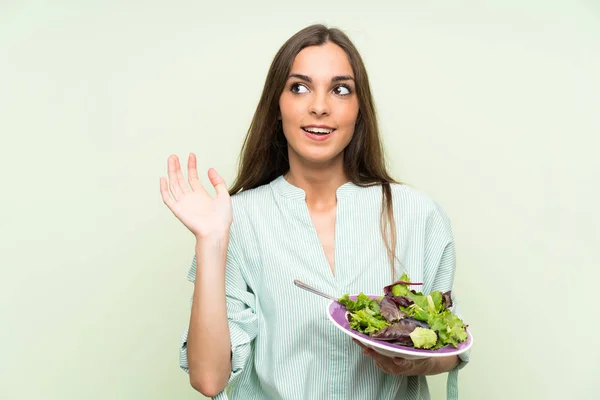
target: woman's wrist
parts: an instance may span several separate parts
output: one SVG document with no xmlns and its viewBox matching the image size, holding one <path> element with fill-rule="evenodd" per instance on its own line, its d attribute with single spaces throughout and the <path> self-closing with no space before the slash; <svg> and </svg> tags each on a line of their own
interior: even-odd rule
<svg viewBox="0 0 600 400">
<path fill-rule="evenodd" d="M 449 372 L 459 365 L 460 361 L 459 356 L 447 356 L 449 357 L 432 358 L 432 360 L 435 360 L 430 371 L 428 371 L 427 375 L 432 375 L 442 373 Z"/>
</svg>

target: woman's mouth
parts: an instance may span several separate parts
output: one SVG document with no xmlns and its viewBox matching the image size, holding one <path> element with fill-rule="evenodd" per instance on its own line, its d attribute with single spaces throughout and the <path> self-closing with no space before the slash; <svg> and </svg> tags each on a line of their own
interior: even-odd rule
<svg viewBox="0 0 600 400">
<path fill-rule="evenodd" d="M 322 141 L 328 139 L 335 130 L 334 128 L 324 127 L 315 127 L 309 126 L 311 127 L 302 127 L 302 130 L 306 133 L 308 137 L 315 140 Z"/>
</svg>

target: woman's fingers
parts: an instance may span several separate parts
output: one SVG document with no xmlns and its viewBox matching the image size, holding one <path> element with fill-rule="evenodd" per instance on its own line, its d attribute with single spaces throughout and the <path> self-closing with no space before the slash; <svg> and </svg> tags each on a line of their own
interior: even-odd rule
<svg viewBox="0 0 600 400">
<path fill-rule="evenodd" d="M 179 185 L 183 193 L 187 193 L 191 191 L 184 177 L 179 160 L 179 158 L 176 158 L 177 164 L 176 172 Z"/>
<path fill-rule="evenodd" d="M 188 161 L 188 180 L 191 187 L 193 191 L 204 189 L 204 188 L 199 180 L 197 169 L 197 162 L 196 157 L 194 153 L 190 153 Z"/>
<path fill-rule="evenodd" d="M 391 373 L 391 371 L 385 363 L 379 361 L 375 361 L 376 366 L 382 370 L 387 373 Z"/>
<path fill-rule="evenodd" d="M 169 190 L 166 178 L 162 177 L 160 179 L 160 191 L 163 202 L 170 208 L 172 208 L 172 207 L 175 202 L 171 196 L 169 192 Z"/>
<path fill-rule="evenodd" d="M 397 357 L 396 356 L 393 360 L 394 364 L 404 368 L 408 368 L 411 364 L 411 363 L 409 360 Z"/>
<path fill-rule="evenodd" d="M 175 201 L 179 201 L 185 194 L 194 191 L 200 191 L 207 195 L 209 194 L 199 180 L 197 169 L 197 161 L 194 153 L 190 153 L 188 160 L 188 181 L 185 180 L 178 157 L 172 154 L 168 159 L 168 183 L 172 196 Z M 215 170 L 211 168 L 208 174 L 211 183 L 215 188 L 218 194 L 227 192 L 224 180 Z M 161 183 L 161 194 L 162 192 L 162 181 Z"/>
<path fill-rule="evenodd" d="M 225 183 L 225 182 L 222 177 L 218 174 L 216 170 L 212 168 L 210 168 L 208 172 L 208 176 L 211 183 L 215 189 L 218 197 L 219 196 L 227 193 L 227 189 Z"/>
<path fill-rule="evenodd" d="M 178 161 L 177 156 L 173 155 L 168 158 L 168 170 L 169 186 L 172 194 L 175 200 L 179 200 L 183 193 L 183 191 L 179 184 L 179 180 L 177 174 L 177 166 L 179 165 Z"/>
</svg>

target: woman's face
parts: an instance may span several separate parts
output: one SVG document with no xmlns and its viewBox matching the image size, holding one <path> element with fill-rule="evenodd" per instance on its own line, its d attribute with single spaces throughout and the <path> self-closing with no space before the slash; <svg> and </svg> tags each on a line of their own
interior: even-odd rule
<svg viewBox="0 0 600 400">
<path fill-rule="evenodd" d="M 329 42 L 321 46 L 310 46 L 299 52 L 294 61 L 285 87 L 279 99 L 279 103 L 283 129 L 289 148 L 290 165 L 301 164 L 312 166 L 324 165 L 343 161 L 343 151 L 352 138 L 359 109 L 358 100 L 355 91 L 354 73 L 344 50 L 335 44 Z"/>
</svg>

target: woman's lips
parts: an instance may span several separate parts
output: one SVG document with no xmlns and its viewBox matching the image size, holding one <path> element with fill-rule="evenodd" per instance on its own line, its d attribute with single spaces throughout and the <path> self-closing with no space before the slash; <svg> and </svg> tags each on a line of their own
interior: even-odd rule
<svg viewBox="0 0 600 400">
<path fill-rule="evenodd" d="M 325 133 L 309 132 L 306 128 L 302 128 L 306 136 L 313 140 L 318 141 L 324 141 L 330 138 L 335 131 L 335 129 L 331 130 L 329 133 Z"/>
</svg>

